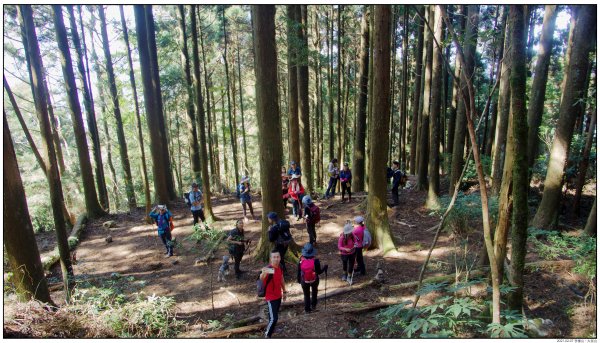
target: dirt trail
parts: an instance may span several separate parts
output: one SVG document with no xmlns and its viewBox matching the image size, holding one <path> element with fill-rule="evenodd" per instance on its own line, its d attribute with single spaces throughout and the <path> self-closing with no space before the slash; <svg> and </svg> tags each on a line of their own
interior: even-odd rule
<svg viewBox="0 0 600 343">
<path fill-rule="evenodd" d="M 188 321 L 191 329 L 204 326 L 210 319 L 222 320 L 228 313 L 232 322 L 259 313 L 264 302 L 256 297 L 254 280 L 263 263 L 255 260 L 254 256 L 243 256 L 242 269 L 247 271 L 239 281 L 231 274 L 223 284 L 216 281 L 221 256 L 228 254 L 224 247 L 214 255 L 218 258 L 209 265 L 196 266 L 194 262 L 199 256 L 195 243 L 184 239 L 193 232 L 191 213 L 182 201 L 171 206 L 175 227 L 173 235 L 178 241 L 173 258 L 164 258 L 164 249 L 154 226 L 144 223 L 145 214 L 140 210 L 127 214 L 112 215 L 88 224 L 77 250 L 77 264 L 73 266 L 75 274 L 93 278 L 108 277 L 115 272 L 127 277 L 132 276 L 145 284 L 139 289 L 147 294 L 175 297 L 178 317 Z M 392 257 L 383 258 L 372 251 L 366 252 L 367 276 L 355 278 L 357 285 L 368 281 L 374 276 L 376 263 L 381 263 L 385 271 L 386 284 L 390 285 L 416 280 L 435 232 L 429 229 L 439 221 L 438 215 L 432 215 L 422 206 L 426 193 L 409 189 L 401 190 L 401 207 L 389 211 L 391 228 L 399 252 Z M 341 314 L 334 310 L 358 302 L 376 302 L 411 298 L 414 291 L 390 292 L 372 288 L 349 293 L 327 300 L 328 311 L 324 310 L 324 303 L 319 303 L 319 310 L 309 316 L 314 328 L 309 332 L 305 329 L 304 321 L 295 320 L 280 324 L 274 337 L 353 337 L 377 326 L 373 313 L 355 316 Z M 329 264 L 327 292 L 349 285 L 340 280 L 342 268 L 337 251 L 337 239 L 346 220 L 364 214 L 364 200 L 367 194 L 355 194 L 352 203 L 341 203 L 339 195 L 332 199 L 316 202 L 321 208 L 321 224 L 317 227 L 318 255 L 322 264 Z M 242 209 L 238 199 L 232 196 L 219 196 L 212 199 L 215 213 L 221 220 L 213 224 L 215 228 L 226 230 L 233 228 L 234 221 L 242 216 Z M 432 255 L 428 276 L 453 272 L 453 241 L 449 235 L 442 234 Z M 295 279 L 296 266 L 292 266 L 287 281 L 290 301 L 302 300 L 302 291 Z M 298 222 L 289 214 L 288 219 L 292 225 L 292 233 L 297 243 L 302 245 L 309 240 L 303 222 Z M 245 225 L 246 237 L 252 239 L 255 246 L 260 234 L 260 221 L 251 221 Z M 284 319 L 304 314 L 302 305 L 284 309 L 280 315 Z M 260 220 L 262 205 L 258 196 L 253 196 L 254 209 Z M 110 229 L 102 228 L 102 221 L 115 220 L 118 227 Z M 323 294 L 326 285 L 322 278 L 318 294 Z M 111 234 L 113 243 L 105 243 L 105 237 Z M 257 332 L 243 337 L 259 337 L 261 333 Z M 211 287 L 214 300 L 214 313 L 211 297 Z M 291 214 L 291 204 L 287 211 Z"/>
</svg>

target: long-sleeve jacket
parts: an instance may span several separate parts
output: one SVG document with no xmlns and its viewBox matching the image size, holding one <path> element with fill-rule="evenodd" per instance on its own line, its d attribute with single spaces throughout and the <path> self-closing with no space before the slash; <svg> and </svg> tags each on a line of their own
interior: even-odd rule
<svg viewBox="0 0 600 343">
<path fill-rule="evenodd" d="M 334 178 L 338 177 L 339 169 L 335 165 L 333 162 L 330 162 L 328 166 L 328 174 L 330 177 L 334 177 Z"/>
<path fill-rule="evenodd" d="M 291 198 L 297 201 L 299 201 L 299 195 L 306 193 L 303 187 L 300 183 L 290 182 L 288 188 L 288 193 Z"/>
<path fill-rule="evenodd" d="M 352 175 L 352 173 L 350 169 L 346 170 L 342 170 L 340 173 L 340 182 L 344 183 L 345 182 L 351 183 Z"/>
<path fill-rule="evenodd" d="M 346 242 L 344 242 L 345 235 L 342 233 L 339 238 L 338 243 L 338 248 L 340 252 L 341 255 L 352 255 L 355 251 L 356 246 L 358 239 L 354 234 L 354 233 L 349 234 L 347 240 L 346 238 Z M 352 249 L 352 250 L 348 252 L 342 248 L 347 248 Z"/>
<path fill-rule="evenodd" d="M 400 170 L 398 169 L 393 172 L 393 179 L 392 188 L 397 190 L 399 186 L 403 176 L 403 172 Z"/>
<path fill-rule="evenodd" d="M 321 266 L 320 261 L 319 259 L 315 259 L 314 263 L 317 280 L 319 279 L 319 275 L 327 271 L 327 267 L 326 265 L 323 269 Z M 298 263 L 297 268 L 297 282 L 302 284 L 301 279 L 301 259 Z"/>
<path fill-rule="evenodd" d="M 169 219 L 171 218 L 172 214 L 167 210 L 163 215 L 158 212 L 153 211 L 149 213 L 149 216 L 155 220 L 157 225 L 158 233 L 160 235 L 164 234 L 165 232 L 169 231 Z"/>
<path fill-rule="evenodd" d="M 356 246 L 357 248 L 361 248 L 363 247 L 363 243 L 364 237 L 365 226 L 360 226 L 358 225 L 354 227 L 353 233 L 357 239 Z"/>
</svg>

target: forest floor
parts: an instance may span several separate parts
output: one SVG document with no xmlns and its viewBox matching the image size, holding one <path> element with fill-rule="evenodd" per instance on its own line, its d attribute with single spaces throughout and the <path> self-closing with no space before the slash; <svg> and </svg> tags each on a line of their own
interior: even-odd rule
<svg viewBox="0 0 600 343">
<path fill-rule="evenodd" d="M 193 233 L 191 213 L 182 201 L 171 205 L 175 227 L 173 234 L 177 241 L 174 257 L 164 258 L 164 248 L 157 235 L 155 225 L 145 224 L 143 208 L 128 214 L 115 214 L 88 223 L 76 252 L 75 276 L 87 279 L 110 279 L 116 273 L 133 281 L 131 291 L 142 291 L 148 295 L 167 296 L 175 298 L 177 318 L 188 323 L 187 330 L 208 330 L 218 320 L 221 326 L 264 312 L 264 300 L 257 298 L 255 282 L 257 274 L 264 263 L 251 256 L 244 256 L 241 267 L 248 272 L 238 281 L 231 272 L 226 282 L 217 282 L 217 275 L 222 256 L 228 254 L 225 246 L 219 248 L 212 263 L 195 265 L 199 252 L 195 241 L 183 239 Z M 368 287 L 320 301 L 316 312 L 304 316 L 303 305 L 284 307 L 280 313 L 280 322 L 273 337 L 282 338 L 319 337 L 342 338 L 362 337 L 367 333 L 374 338 L 385 337 L 379 326 L 375 311 L 359 314 L 343 314 L 339 309 L 352 308 L 358 303 L 398 302 L 413 299 L 415 288 L 393 291 L 388 286 L 417 280 L 421 266 L 425 259 L 435 233 L 431 228 L 439 222 L 439 216 L 433 214 L 423 206 L 426 193 L 412 189 L 402 189 L 400 195 L 401 205 L 388 211 L 392 235 L 396 242 L 397 252 L 383 259 L 376 250 L 365 252 L 367 276 L 355 276 L 355 287 L 372 280 L 378 263 L 385 272 L 385 284 L 380 287 Z M 596 321 L 591 306 L 584 306 L 583 298 L 574 291 L 582 289 L 582 279 L 566 269 L 557 268 L 551 271 L 539 269 L 526 275 L 525 296 L 529 318 L 543 318 L 553 320 L 552 337 L 583 337 L 595 329 Z M 332 199 L 315 201 L 321 208 L 321 223 L 317 226 L 318 254 L 322 264 L 329 264 L 328 281 L 322 275 L 318 294 L 328 293 L 341 288 L 352 287 L 340 280 L 342 268 L 337 249 L 337 239 L 345 222 L 366 211 L 366 194 L 354 194 L 352 203 L 341 203 L 339 193 Z M 449 233 L 442 233 L 432 255 L 426 277 L 454 273 L 456 260 L 464 261 L 464 250 L 457 246 L 459 239 Z M 212 198 L 214 212 L 221 220 L 213 224 L 214 228 L 229 230 L 234 227 L 234 221 L 243 215 L 238 198 L 218 195 Z M 291 266 L 286 280 L 289 292 L 287 302 L 303 300 L 301 287 L 296 283 L 295 266 Z M 291 205 L 288 205 L 288 219 L 292 225 L 291 231 L 296 242 L 301 245 L 308 241 L 304 223 L 296 221 L 291 215 Z M 260 236 L 260 220 L 245 223 L 246 238 L 252 239 L 251 253 Z M 481 233 L 475 232 L 469 238 L 470 245 L 467 253 L 471 261 L 481 246 Z M 63 297 L 58 283 L 61 269 L 54 269 L 53 299 L 60 302 Z M 262 209 L 260 198 L 255 194 L 253 201 L 255 213 L 259 220 Z M 113 219 L 118 226 L 110 229 L 104 228 L 102 223 Z M 262 330 L 237 337 L 262 337 Z M 527 262 L 539 259 L 536 254 L 528 254 Z M 427 304 L 435 294 L 431 294 L 420 301 Z M 114 239 L 110 244 L 104 241 L 109 234 Z M 411 176 L 408 184 L 414 184 L 416 180 Z M 44 235 L 37 238 L 46 241 L 50 239 Z M 309 330 L 305 321 L 310 321 Z"/>
</svg>

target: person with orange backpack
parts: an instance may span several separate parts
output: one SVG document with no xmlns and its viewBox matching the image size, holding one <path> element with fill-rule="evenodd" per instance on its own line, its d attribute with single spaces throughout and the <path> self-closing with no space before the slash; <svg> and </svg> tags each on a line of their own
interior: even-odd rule
<svg viewBox="0 0 600 343">
<path fill-rule="evenodd" d="M 165 257 L 169 257 L 173 256 L 173 245 L 171 233 L 172 227 L 172 220 L 171 222 L 172 215 L 170 211 L 168 211 L 166 205 L 156 205 L 149 214 L 150 217 L 154 219 L 157 225 L 158 234 L 162 241 L 166 249 L 166 253 Z"/>
<path fill-rule="evenodd" d="M 319 275 L 324 272 L 327 273 L 328 265 L 325 265 L 322 269 L 319 259 L 315 258 L 317 252 L 311 243 L 306 243 L 302 250 L 302 255 L 299 261 L 298 266 L 297 280 L 301 285 L 304 296 L 305 313 L 309 313 L 316 310 L 318 294 L 319 279 Z"/>
<path fill-rule="evenodd" d="M 304 204 L 304 216 L 306 223 L 307 230 L 309 237 L 309 243 L 316 247 L 316 230 L 315 228 L 316 224 L 320 222 L 320 207 L 316 206 L 309 195 L 305 195 L 302 199 L 302 203 Z"/>
</svg>

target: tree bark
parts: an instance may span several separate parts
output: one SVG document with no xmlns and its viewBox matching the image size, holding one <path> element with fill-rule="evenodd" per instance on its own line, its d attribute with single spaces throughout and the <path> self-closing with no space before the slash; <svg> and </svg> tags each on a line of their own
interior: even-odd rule
<svg viewBox="0 0 600 343">
<path fill-rule="evenodd" d="M 358 111 L 356 117 L 356 128 L 354 146 L 353 176 L 352 185 L 352 192 L 360 192 L 364 191 L 365 177 L 365 150 L 366 126 L 368 81 L 369 49 L 369 37 L 370 33 L 369 22 L 370 13 L 368 5 L 364 5 L 363 16 L 361 24 L 361 37 L 359 63 L 359 90 Z"/>
<path fill-rule="evenodd" d="M 287 44 L 288 82 L 288 135 L 288 147 L 290 160 L 300 163 L 300 138 L 298 110 L 298 84 L 297 52 L 298 48 L 297 39 L 299 25 L 298 20 L 299 15 L 296 13 L 300 10 L 297 5 L 287 5 Z M 306 167 L 302 164 L 302 168 Z"/>
<path fill-rule="evenodd" d="M 538 152 L 539 139 L 538 134 L 542 119 L 546 88 L 548 77 L 548 73 L 553 44 L 553 37 L 557 12 L 557 5 L 545 5 L 544 18 L 533 81 L 531 88 L 530 105 L 528 109 L 528 125 L 529 129 L 528 136 L 528 164 L 529 168 L 533 168 Z"/>
<path fill-rule="evenodd" d="M 508 295 L 508 307 L 513 310 L 522 311 L 524 281 L 523 276 L 526 252 L 528 217 L 529 213 L 528 206 L 528 193 L 529 187 L 527 149 L 528 145 L 527 111 L 526 104 L 526 80 L 527 76 L 526 51 L 526 32 L 524 28 L 526 5 L 510 5 L 509 17 L 514 25 L 511 38 L 513 46 L 511 53 L 512 57 L 510 85 L 511 89 L 511 108 L 513 144 L 514 166 L 512 170 L 513 186 L 513 227 L 511 233 L 511 286 L 517 288 Z"/>
<path fill-rule="evenodd" d="M 42 72 L 42 62 L 32 14 L 32 10 L 30 5 L 18 5 L 18 11 L 19 17 L 23 27 L 27 46 L 25 50 L 27 54 L 29 54 L 30 66 L 29 70 L 31 77 L 34 93 L 36 112 L 38 120 L 40 124 L 40 130 L 42 137 L 42 147 L 44 154 L 47 169 L 46 173 L 47 177 L 54 222 L 60 256 L 61 268 L 65 290 L 66 301 L 69 302 L 70 296 L 70 279 L 73 275 L 73 271 L 70 258 L 65 223 L 62 210 L 64 201 L 61 181 L 58 169 L 55 152 L 53 148 L 51 124 L 48 115 L 46 88 L 43 83 Z"/>
<path fill-rule="evenodd" d="M 435 43 L 433 51 L 431 86 L 431 104 L 429 134 L 429 171 L 428 194 L 426 202 L 428 208 L 436 209 L 440 207 L 438 196 L 440 191 L 439 168 L 439 159 L 440 129 L 439 122 L 441 114 L 442 62 L 442 47 Z M 434 35 L 437 42 L 441 42 L 442 36 L 442 20 L 440 10 L 436 8 L 435 12 L 434 29 Z"/>
<path fill-rule="evenodd" d="M 417 147 L 417 134 L 418 128 L 419 106 L 421 95 L 421 84 L 423 79 L 422 68 L 424 37 L 424 26 L 421 19 L 416 19 L 419 23 L 418 30 L 417 46 L 415 52 L 415 60 L 416 64 L 415 73 L 415 86 L 413 96 L 412 114 L 411 133 L 410 162 L 409 161 L 410 174 L 416 175 Z"/>
<path fill-rule="evenodd" d="M 244 116 L 243 93 L 241 71 L 241 65 L 242 63 L 240 57 L 240 48 L 241 42 L 239 32 L 238 35 L 238 40 L 236 48 L 237 55 L 238 73 L 239 102 L 240 106 L 241 117 L 242 127 L 243 149 L 244 155 L 244 169 L 247 176 L 249 176 L 249 169 L 247 148 L 246 131 L 245 120 Z M 206 67 L 205 70 L 206 73 Z"/>
<path fill-rule="evenodd" d="M 573 202 L 573 207 L 574 211 L 578 216 L 580 213 L 580 204 L 583 187 L 585 184 L 586 177 L 588 169 L 591 150 L 593 143 L 594 139 L 594 134 L 596 126 L 597 110 L 593 109 L 593 113 L 591 116 L 591 120 L 588 125 L 587 132 L 586 143 L 582 154 L 582 158 L 579 164 L 578 168 L 579 172 L 577 180 L 576 191 L 575 196 Z"/>
<path fill-rule="evenodd" d="M 229 121 L 230 141 L 232 148 L 232 156 L 234 168 L 234 176 L 236 187 L 239 183 L 239 171 L 237 157 L 237 153 L 236 134 L 237 128 L 234 121 L 232 119 L 232 109 L 231 102 L 230 85 L 229 70 L 227 58 L 227 36 L 225 12 L 224 7 L 222 10 L 222 23 L 224 47 L 223 57 L 225 70 L 226 91 L 227 95 L 228 117 Z"/>
<path fill-rule="evenodd" d="M 571 34 L 573 38 L 569 39 L 571 51 L 565 73 L 565 79 L 563 86 L 556 132 L 553 140 L 541 203 L 531 225 L 538 228 L 549 228 L 557 218 L 559 207 L 565 165 L 572 138 L 575 118 L 572 108 L 584 95 L 586 90 L 584 88 L 589 59 L 589 55 L 593 40 L 589 38 L 589 31 L 596 28 L 596 15 L 595 8 L 586 5 L 574 6 L 576 21 Z"/>
<path fill-rule="evenodd" d="M 26 301 L 33 299 L 54 305 L 49 292 L 31 222 L 25 194 L 19 170 L 13 143 L 7 120 L 6 111 L 3 111 L 3 156 L 4 168 L 3 195 L 4 245 L 9 266 L 12 273 L 11 281 L 15 286 L 19 301 Z"/>
<path fill-rule="evenodd" d="M 597 232 L 597 198 L 595 198 L 594 201 L 592 209 L 588 217 L 584 231 L 587 235 L 592 236 L 596 236 Z"/>
<path fill-rule="evenodd" d="M 202 186 L 204 202 L 204 212 L 206 219 L 210 222 L 216 220 L 212 209 L 210 180 L 208 170 L 208 157 L 206 145 L 205 115 L 202 94 L 200 67 L 198 44 L 198 35 L 196 18 L 197 6 L 191 6 L 192 46 L 194 70 L 194 81 L 196 92 L 196 106 L 198 113 L 197 117 L 200 134 L 199 144 L 200 150 L 200 158 L 202 178 Z"/>
<path fill-rule="evenodd" d="M 86 69 L 84 65 L 84 54 L 83 54 L 76 23 L 75 16 L 72 5 L 67 5 L 69 16 L 73 42 L 77 56 L 77 66 L 79 74 L 83 87 L 83 98 L 87 116 L 88 130 L 92 140 L 93 154 L 95 162 L 96 181 L 96 185 L 101 206 L 105 209 L 109 208 L 108 196 L 106 186 L 104 175 L 104 166 L 102 158 L 101 149 L 94 105 L 93 98 L 90 85 L 86 76 Z M 85 47 L 84 28 L 80 19 L 82 31 L 83 45 L 85 52 Z"/>
<path fill-rule="evenodd" d="M 374 88 L 373 93 L 378 95 L 373 104 L 372 120 L 369 127 L 370 145 L 369 158 L 370 162 L 369 169 L 369 190 L 367 202 L 368 226 L 372 231 L 374 248 L 379 248 L 383 255 L 396 250 L 390 230 L 387 212 L 387 194 L 386 179 L 383 175 L 386 165 L 388 140 L 390 107 L 390 36 L 391 5 L 376 5 L 374 11 L 374 56 L 373 64 L 374 80 L 373 84 Z"/>
<path fill-rule="evenodd" d="M 297 66 L 298 98 L 298 108 L 299 112 L 298 116 L 299 122 L 300 153 L 301 161 L 303 183 L 307 194 L 310 194 L 314 189 L 311 159 L 310 124 L 309 105 L 309 93 L 308 86 L 309 82 L 308 59 L 308 38 L 307 31 L 308 25 L 306 5 L 299 5 L 298 12 L 299 23 L 298 36 L 299 49 L 297 51 Z"/>
<path fill-rule="evenodd" d="M 460 59 L 455 58 L 454 74 L 452 90 L 452 96 L 448 127 L 447 142 L 447 151 L 450 153 L 449 158 L 450 165 L 451 165 L 453 154 L 453 147 L 456 124 L 456 119 L 458 104 L 461 99 L 459 98 L 460 76 L 463 67 L 460 63 Z M 458 34 L 463 35 L 466 24 L 466 18 L 465 14 L 466 10 L 464 5 L 458 5 L 458 12 L 456 20 L 458 23 Z"/>
<path fill-rule="evenodd" d="M 429 29 L 425 29 L 425 34 L 424 51 L 425 55 L 424 60 L 425 63 L 424 86 L 422 97 L 423 97 L 423 106 L 419 123 L 419 129 L 418 164 L 418 171 L 417 186 L 419 190 L 428 190 L 427 177 L 429 154 L 429 121 L 431 98 L 432 65 L 433 43 L 433 34 Z M 426 15 L 429 23 L 433 23 L 434 11 L 434 6 L 430 5 Z"/>
<path fill-rule="evenodd" d="M 280 186 L 281 182 L 280 170 L 272 167 L 280 164 L 283 154 L 281 140 L 278 99 L 278 89 L 271 86 L 277 83 L 277 63 L 275 33 L 275 7 L 271 5 L 252 5 L 252 23 L 253 27 L 256 86 L 256 107 L 260 155 L 259 161 L 261 170 L 260 177 L 260 182 L 262 190 L 262 225 L 261 236 L 257 249 L 257 258 L 264 259 L 268 256 L 271 244 L 268 239 L 268 226 L 267 214 L 272 211 L 276 212 L 283 219 L 284 211 L 281 196 Z"/>
<path fill-rule="evenodd" d="M 405 5 L 404 9 L 403 28 L 404 34 L 402 44 L 402 81 L 400 117 L 401 123 L 400 131 L 398 160 L 400 162 L 403 169 L 407 169 L 406 152 L 408 113 L 408 100 L 409 78 L 410 69 L 408 62 L 408 52 L 409 28 L 408 23 L 409 7 Z"/>
<path fill-rule="evenodd" d="M 339 163 L 343 163 L 342 156 L 342 137 L 343 133 L 342 128 L 342 96 L 343 88 L 342 90 L 343 67 L 343 52 L 341 42 L 343 35 L 343 24 L 341 18 L 343 9 L 343 5 L 339 4 L 337 10 L 337 63 L 336 67 L 337 71 L 337 112 L 336 129 L 337 133 L 336 137 L 337 145 L 336 157 L 338 158 Z M 339 181 L 336 186 L 340 190 L 340 182 Z"/>
<path fill-rule="evenodd" d="M 139 108 L 138 98 L 133 66 L 131 55 L 131 50 L 129 44 L 129 37 L 123 10 L 123 6 L 119 5 L 121 21 L 125 44 L 127 52 L 129 71 L 129 78 L 134 100 L 136 119 L 137 137 L 140 149 L 141 163 L 141 169 L 144 188 L 145 200 L 145 212 L 148 213 L 151 211 L 151 197 L 148 178 L 144 145 L 141 120 Z M 146 223 L 152 223 L 153 221 L 150 217 L 146 217 Z"/>
</svg>

